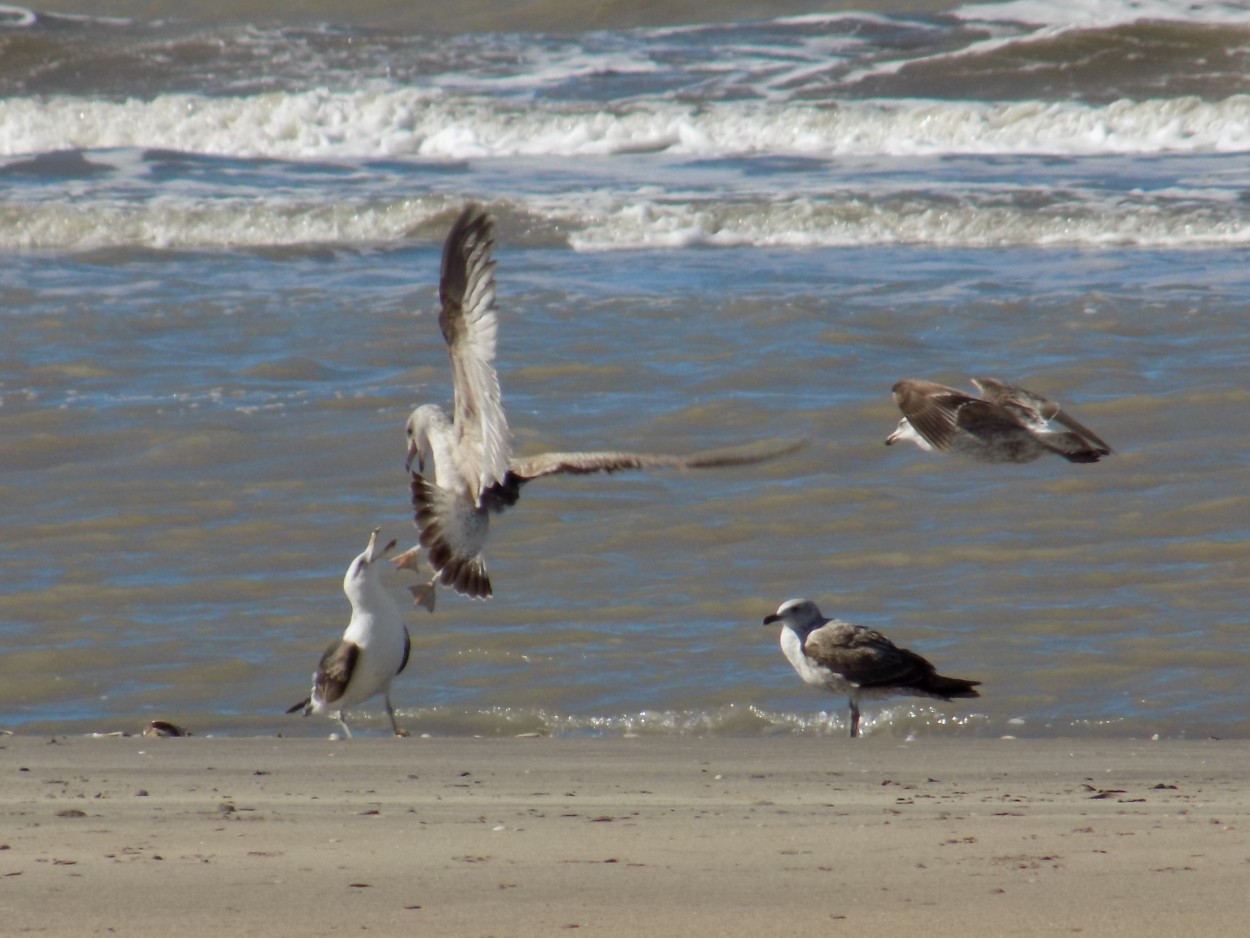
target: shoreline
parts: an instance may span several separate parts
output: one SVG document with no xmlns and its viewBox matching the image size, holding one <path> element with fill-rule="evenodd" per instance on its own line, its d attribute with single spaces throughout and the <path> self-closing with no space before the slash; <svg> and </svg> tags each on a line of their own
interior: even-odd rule
<svg viewBox="0 0 1250 938">
<path fill-rule="evenodd" d="M 14 932 L 298 935 L 409 929 L 437 935 L 549 935 L 561 929 L 604 935 L 703 933 L 756 936 L 815 927 L 832 934 L 921 929 L 929 936 L 1070 934 L 1158 936 L 1236 930 L 1250 852 L 1238 830 L 1250 823 L 1249 741 L 935 740 L 768 738 L 511 739 L 55 738 L 0 737 L 6 775 L 0 854 L 4 916 Z"/>
</svg>

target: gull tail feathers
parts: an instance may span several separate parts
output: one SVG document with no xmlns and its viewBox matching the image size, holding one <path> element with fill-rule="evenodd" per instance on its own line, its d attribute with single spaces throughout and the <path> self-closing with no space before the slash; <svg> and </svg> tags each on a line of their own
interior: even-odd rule
<svg viewBox="0 0 1250 938">
<path fill-rule="evenodd" d="M 461 594 L 473 598 L 486 598 L 492 595 L 492 588 L 480 551 L 485 541 L 489 522 L 489 510 L 476 508 L 458 496 L 431 483 L 418 473 L 412 473 L 412 496 L 420 542 L 439 582 Z"/>
<path fill-rule="evenodd" d="M 1071 462 L 1085 464 L 1099 462 L 1101 458 L 1111 454 L 1109 448 L 1092 445 L 1075 433 L 1063 432 L 1061 433 L 1045 433 L 1038 436 L 1039 441 L 1054 452 Z"/>
<path fill-rule="evenodd" d="M 303 709 L 303 715 L 308 716 L 312 711 L 312 704 L 311 696 L 292 706 L 285 711 L 289 715 Z"/>
<path fill-rule="evenodd" d="M 955 678 L 952 678 L 937 674 L 932 674 L 919 689 L 928 694 L 943 699 L 950 700 L 956 698 L 977 698 L 981 696 L 975 688 L 982 682 Z"/>
<path fill-rule="evenodd" d="M 484 599 L 493 595 L 490 579 L 486 572 L 485 566 L 480 557 L 466 559 L 453 557 L 449 558 L 448 563 L 439 570 L 439 582 L 468 597 Z"/>
<path fill-rule="evenodd" d="M 1061 455 L 1070 462 L 1081 464 L 1087 464 L 1099 462 L 1103 456 L 1108 455 L 1105 451 L 1094 449 L 1082 449 L 1074 452 L 1062 452 Z"/>
</svg>

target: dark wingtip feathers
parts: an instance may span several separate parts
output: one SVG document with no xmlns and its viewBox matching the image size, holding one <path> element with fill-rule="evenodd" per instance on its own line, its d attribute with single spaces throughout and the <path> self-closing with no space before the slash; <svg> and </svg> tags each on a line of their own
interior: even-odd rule
<svg viewBox="0 0 1250 938">
<path fill-rule="evenodd" d="M 1068 453 L 1066 452 L 1060 454 L 1070 462 L 1082 464 L 1087 464 L 1099 462 L 1105 456 L 1110 455 L 1110 451 L 1099 448 L 1091 448 Z"/>
<path fill-rule="evenodd" d="M 934 675 L 929 682 L 925 690 L 944 699 L 949 700 L 956 698 L 977 698 L 981 695 L 975 689 L 981 682 Z"/>
</svg>

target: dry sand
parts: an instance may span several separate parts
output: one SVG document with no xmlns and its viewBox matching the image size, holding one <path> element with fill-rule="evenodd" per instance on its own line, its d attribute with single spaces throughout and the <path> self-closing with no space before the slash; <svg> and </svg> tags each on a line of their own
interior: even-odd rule
<svg viewBox="0 0 1250 938">
<path fill-rule="evenodd" d="M 161 936 L 395 934 L 442 936 L 657 935 L 1029 935 L 1062 934 L 1164 936 L 1241 933 L 1250 878 L 1250 743 L 1027 740 L 767 739 L 189 739 L 0 737 L 3 817 L 0 832 L 0 932 L 21 934 Z"/>
</svg>

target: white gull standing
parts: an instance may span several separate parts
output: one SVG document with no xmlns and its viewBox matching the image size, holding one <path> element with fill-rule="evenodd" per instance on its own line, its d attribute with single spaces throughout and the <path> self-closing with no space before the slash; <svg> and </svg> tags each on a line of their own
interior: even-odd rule
<svg viewBox="0 0 1250 938">
<path fill-rule="evenodd" d="M 931 663 L 916 653 L 898 647 L 877 631 L 838 620 L 825 618 L 814 602 L 804 599 L 790 599 L 762 621 L 766 625 L 781 622 L 780 643 L 782 651 L 800 677 L 808 684 L 847 696 L 850 709 L 850 737 L 858 737 L 861 700 L 900 695 L 926 696 L 945 700 L 980 697 L 975 688 L 981 682 L 941 676 Z"/>
<path fill-rule="evenodd" d="M 528 458 L 514 458 L 494 363 L 497 337 L 492 218 L 483 208 L 470 204 L 460 214 L 446 238 L 441 265 L 439 324 L 451 358 L 454 402 L 451 418 L 437 405 L 425 404 L 414 409 L 405 427 L 411 480 L 411 490 L 419 541 L 435 573 L 428 584 L 411 589 L 418 603 L 432 610 L 434 585 L 439 582 L 473 599 L 490 597 L 492 590 L 482 553 L 488 537 L 490 513 L 499 513 L 516 504 L 524 483 L 552 474 L 582 474 L 656 468 L 695 469 L 755 464 L 801 448 L 805 441 L 771 442 L 681 456 L 654 453 L 606 452 L 547 453 Z M 415 569 L 416 547 L 394 559 L 397 566 Z"/>
<path fill-rule="evenodd" d="M 1113 452 L 1103 440 L 1069 415 L 1056 403 L 1021 387 L 990 378 L 975 378 L 971 381 L 983 393 L 982 398 L 930 381 L 902 380 L 893 385 L 893 396 L 903 415 L 895 431 L 886 438 L 886 445 L 909 440 L 924 450 L 947 452 L 988 463 L 1023 463 L 1033 461 L 1050 451 L 1074 463 L 1093 463 Z"/>
<path fill-rule="evenodd" d="M 314 672 L 311 695 L 287 710 L 290 714 L 302 709 L 304 714 L 330 715 L 338 722 L 345 736 L 352 736 L 344 718 L 345 709 L 362 703 L 379 693 L 383 694 L 387 713 L 395 736 L 408 735 L 397 724 L 389 693 L 391 680 L 405 669 L 409 658 L 410 640 L 399 606 L 381 581 L 379 562 L 397 543 L 393 540 L 379 550 L 377 544 L 378 529 L 374 529 L 364 552 L 353 560 L 344 577 L 343 589 L 352 606 L 352 616 L 342 637 L 329 645 Z"/>
</svg>

